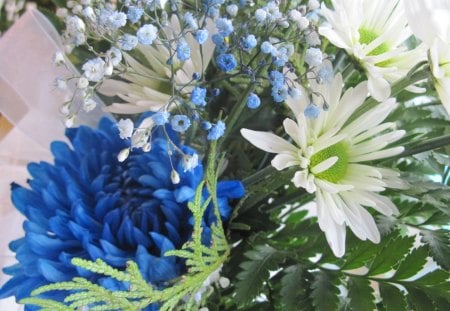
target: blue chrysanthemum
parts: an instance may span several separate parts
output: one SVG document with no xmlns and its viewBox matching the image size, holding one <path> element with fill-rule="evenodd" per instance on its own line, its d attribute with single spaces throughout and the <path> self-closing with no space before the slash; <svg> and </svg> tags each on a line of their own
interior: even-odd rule
<svg viewBox="0 0 450 311">
<path fill-rule="evenodd" d="M 137 262 L 145 279 L 157 287 L 164 286 L 165 282 L 184 274 L 185 266 L 183 260 L 172 256 L 164 257 L 166 251 L 180 248 L 191 236 L 193 219 L 186 203 L 193 199 L 196 188 L 203 178 L 203 168 L 200 164 L 189 172 L 182 168 L 182 156 L 172 155 L 172 163 L 180 177 L 180 183 L 172 184 L 170 176 L 172 168 L 168 156 L 168 144 L 161 130 L 152 134 L 152 148 L 150 152 L 133 151 L 127 160 L 122 163 L 117 161 L 118 152 L 127 146 L 127 141 L 120 139 L 116 124 L 108 119 L 102 119 L 98 130 L 85 127 L 67 130 L 66 134 L 73 146 L 73 150 L 64 142 L 54 142 L 51 147 L 55 159 L 53 164 L 43 162 L 30 164 L 28 168 L 32 178 L 29 182 L 29 189 L 13 184 L 12 199 L 16 207 L 28 219 L 24 222 L 25 236 L 11 243 L 10 247 L 16 254 L 17 264 L 3 270 L 13 276 L 0 291 L 0 298 L 15 296 L 19 299 L 29 296 L 30 292 L 37 287 L 48 283 L 68 280 L 80 275 L 114 288 L 111 281 L 71 265 L 71 258 L 78 257 L 93 260 L 100 258 L 116 268 L 124 268 L 127 260 L 133 260 Z M 228 219 L 230 212 L 229 200 L 242 197 L 244 192 L 242 184 L 236 181 L 218 182 L 218 200 L 222 219 Z M 207 241 L 210 226 L 216 219 L 210 207 L 204 217 L 204 234 Z M 186 146 L 178 146 L 186 154 L 192 154 L 196 151 Z"/>
</svg>

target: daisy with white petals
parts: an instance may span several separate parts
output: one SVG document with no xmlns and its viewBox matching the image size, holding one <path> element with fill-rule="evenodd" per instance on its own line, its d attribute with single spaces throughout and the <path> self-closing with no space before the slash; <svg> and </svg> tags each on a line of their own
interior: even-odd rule
<svg viewBox="0 0 450 311">
<path fill-rule="evenodd" d="M 168 103 L 171 97 L 171 84 L 170 80 L 172 73 L 172 65 L 168 65 L 168 61 L 171 57 L 171 53 L 167 47 L 159 40 L 155 40 L 152 45 L 138 45 L 137 50 L 147 59 L 147 64 L 142 64 L 130 55 L 123 52 L 124 59 L 130 68 L 124 73 L 120 75 L 121 80 L 111 79 L 105 81 L 100 88 L 99 92 L 107 96 L 117 96 L 125 102 L 119 103 L 115 103 L 105 108 L 110 112 L 122 114 L 132 114 L 159 110 Z M 177 88 L 182 89 L 182 93 L 187 94 L 192 91 L 192 86 L 182 88 L 182 87 L 192 81 L 193 74 L 201 72 L 207 67 L 214 53 L 214 45 L 211 40 L 206 41 L 201 49 L 190 32 L 185 39 L 191 48 L 191 58 L 181 63 L 177 58 L 172 58 L 174 73 L 174 82 Z M 167 39 L 172 40 L 176 34 L 181 33 L 181 26 L 178 18 L 174 15 L 169 26 L 164 26 L 163 30 Z M 210 20 L 206 25 L 214 25 Z"/>
<path fill-rule="evenodd" d="M 326 38 L 334 45 L 344 49 L 362 65 L 368 77 L 368 88 L 371 95 L 378 100 L 386 100 L 390 95 L 390 84 L 404 77 L 413 66 L 426 58 L 424 47 L 420 46 L 413 50 L 408 50 L 404 43 L 411 35 L 411 31 L 408 27 L 403 5 L 401 0 L 332 0 L 334 11 L 322 4 L 321 12 L 330 24 L 319 28 L 319 33 Z M 421 92 L 420 88 L 410 87 L 410 91 Z"/>
<path fill-rule="evenodd" d="M 350 228 L 358 238 L 376 243 L 380 242 L 380 234 L 373 218 L 365 207 L 370 207 L 385 215 L 391 215 L 398 212 L 394 204 L 387 198 L 379 194 L 387 188 L 401 188 L 405 186 L 393 170 L 369 165 L 364 162 L 386 158 L 401 153 L 404 147 L 385 147 L 399 139 L 406 133 L 402 130 L 394 130 L 395 123 L 381 123 L 396 106 L 395 100 L 391 98 L 383 102 L 347 124 L 349 118 L 364 101 L 368 93 L 367 82 L 363 82 L 354 88 L 350 88 L 341 96 L 343 83 L 341 75 L 337 75 L 331 85 L 312 85 L 313 90 L 323 95 L 325 100 L 329 105 L 329 110 L 320 114 L 316 119 L 305 119 L 304 109 L 310 103 L 305 91 L 298 100 L 287 100 L 287 104 L 296 117 L 296 122 L 288 117 L 282 124 L 292 143 L 272 133 L 242 129 L 241 133 L 249 142 L 264 151 L 277 154 L 271 163 L 278 171 L 292 166 L 298 169 L 292 180 L 296 187 L 305 188 L 308 192 L 316 194 L 318 222 L 336 256 L 341 257 L 345 252 L 346 225 Z"/>
<path fill-rule="evenodd" d="M 415 36 L 416 36 L 426 44 L 429 49 L 429 59 L 436 89 L 444 107 L 450 116 L 450 0 L 405 0 L 405 6 L 406 12 L 410 26 Z"/>
</svg>

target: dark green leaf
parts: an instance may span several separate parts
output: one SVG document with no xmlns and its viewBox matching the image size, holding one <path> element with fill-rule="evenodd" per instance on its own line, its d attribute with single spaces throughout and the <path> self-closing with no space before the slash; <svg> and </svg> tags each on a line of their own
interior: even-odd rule
<svg viewBox="0 0 450 311">
<path fill-rule="evenodd" d="M 407 298 L 409 303 L 413 310 L 420 311 L 430 311 L 435 310 L 432 300 L 422 291 L 418 289 L 411 287 L 407 287 L 408 293 Z"/>
<path fill-rule="evenodd" d="M 383 305 L 386 311 L 393 311 L 406 310 L 406 302 L 404 294 L 396 287 L 387 283 L 379 283 L 380 293 L 382 300 Z"/>
<path fill-rule="evenodd" d="M 298 304 L 305 292 L 303 286 L 302 282 L 303 274 L 303 268 L 299 265 L 291 266 L 285 269 L 285 274 L 282 278 L 281 283 L 282 286 L 281 291 L 283 310 L 294 311 L 298 310 Z"/>
<path fill-rule="evenodd" d="M 327 273 L 322 271 L 320 271 L 314 274 L 314 280 L 312 285 L 312 289 L 311 297 L 314 305 L 318 311 L 333 311 L 337 309 L 338 301 L 338 297 L 339 291 L 335 284 L 336 282 L 335 277 L 334 277 Z"/>
<path fill-rule="evenodd" d="M 414 237 L 403 237 L 399 236 L 396 238 L 394 238 L 388 241 L 386 245 L 382 248 L 379 254 L 375 258 L 370 267 L 369 272 L 370 275 L 376 275 L 384 273 L 390 270 L 407 254 L 409 250 L 412 246 L 414 241 Z"/>
<path fill-rule="evenodd" d="M 276 270 L 279 262 L 283 260 L 285 254 L 267 245 L 260 245 L 245 253 L 245 257 L 250 260 L 243 262 L 240 266 L 243 270 L 236 276 L 239 280 L 236 285 L 236 294 L 235 298 L 238 304 L 246 304 L 249 302 L 259 294 L 264 282 L 269 278 L 270 271 Z"/>
<path fill-rule="evenodd" d="M 446 269 L 450 269 L 450 237 L 449 232 L 443 230 L 437 231 L 421 230 L 422 237 L 422 241 L 429 246 L 430 251 L 432 256 L 440 266 Z"/>
<path fill-rule="evenodd" d="M 374 302 L 375 298 L 373 294 L 373 289 L 370 285 L 370 281 L 364 278 L 354 277 L 350 277 L 348 283 L 348 295 L 350 300 L 349 302 L 349 306 L 352 310 L 356 311 L 365 310 L 375 310 L 375 304 Z"/>
<path fill-rule="evenodd" d="M 429 286 L 436 285 L 447 282 L 447 281 L 450 276 L 448 272 L 438 269 L 440 270 L 435 270 L 427 274 L 414 282 L 416 284 L 424 286 Z"/>
<path fill-rule="evenodd" d="M 406 258 L 401 262 L 399 267 L 394 277 L 394 279 L 398 280 L 402 280 L 407 279 L 413 276 L 419 272 L 425 264 L 428 256 L 428 251 L 426 247 L 422 246 L 418 248 L 413 250 L 408 254 Z"/>
</svg>

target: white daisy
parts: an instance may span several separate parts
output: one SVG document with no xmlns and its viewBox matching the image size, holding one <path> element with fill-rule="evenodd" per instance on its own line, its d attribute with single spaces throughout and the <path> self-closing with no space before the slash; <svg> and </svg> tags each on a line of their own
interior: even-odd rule
<svg viewBox="0 0 450 311">
<path fill-rule="evenodd" d="M 349 118 L 357 108 L 361 106 L 368 94 L 367 82 L 361 83 L 354 88 L 350 88 L 341 96 L 343 82 L 339 73 L 330 85 L 313 85 L 312 89 L 321 94 L 329 105 L 329 110 L 320 114 L 317 119 L 307 119 L 304 115 L 305 107 L 310 103 L 307 94 L 304 90 L 298 100 L 288 99 L 287 104 L 296 117 L 297 122 L 288 118 L 284 120 L 283 125 L 292 142 L 286 140 L 272 133 L 242 129 L 241 133 L 249 142 L 264 151 L 277 154 L 271 163 L 278 171 L 292 166 L 298 168 L 292 180 L 295 186 L 305 188 L 308 192 L 316 194 L 318 222 L 336 256 L 341 257 L 345 252 L 346 225 L 362 240 L 368 239 L 375 243 L 380 242 L 380 235 L 373 218 L 364 207 L 370 207 L 385 215 L 391 215 L 398 212 L 394 204 L 387 198 L 378 193 L 388 188 L 405 188 L 396 171 L 389 169 L 376 167 L 362 163 L 396 155 L 404 151 L 403 147 L 386 148 L 389 144 L 398 140 L 406 133 L 402 130 L 394 130 L 395 123 L 381 123 L 396 106 L 395 100 L 391 98 L 381 103 L 349 123 Z"/>
<path fill-rule="evenodd" d="M 122 103 L 114 103 L 105 109 L 111 112 L 122 114 L 130 114 L 141 113 L 147 111 L 157 111 L 167 104 L 171 96 L 171 88 L 170 84 L 171 70 L 171 66 L 166 63 L 170 56 L 170 52 L 162 43 L 156 40 L 153 45 L 140 45 L 136 48 L 147 60 L 146 66 L 138 61 L 129 54 L 123 53 L 124 58 L 129 67 L 126 72 L 120 75 L 121 80 L 110 79 L 105 81 L 100 88 L 99 92 L 107 96 L 119 96 L 124 102 Z M 179 87 L 184 85 L 191 81 L 194 73 L 201 73 L 202 69 L 206 68 L 214 52 L 214 45 L 210 39 L 202 45 L 202 54 L 198 44 L 191 34 L 187 34 L 186 41 L 190 47 L 199 47 L 197 48 L 191 48 L 191 59 L 181 63 L 174 57 L 173 64 L 175 69 L 174 82 Z M 170 26 L 163 28 L 168 39 L 172 38 L 181 32 L 181 27 L 178 19 L 174 16 L 171 21 Z M 192 91 L 192 87 L 186 87 L 182 89 L 182 93 L 188 93 Z M 214 25 L 210 21 L 208 24 Z"/>
<path fill-rule="evenodd" d="M 412 50 L 408 50 L 404 43 L 411 35 L 411 31 L 408 27 L 403 5 L 401 0 L 332 0 L 334 10 L 330 10 L 323 3 L 321 11 L 330 25 L 319 27 L 319 33 L 328 39 L 333 45 L 345 49 L 347 53 L 357 59 L 365 70 L 368 77 L 368 88 L 371 95 L 378 100 L 384 100 L 390 96 L 390 83 L 404 77 L 413 66 L 426 58 L 425 49 L 421 46 Z M 418 92 L 422 89 L 410 87 L 409 90 Z"/>
<path fill-rule="evenodd" d="M 444 107 L 450 116 L 450 1 L 446 0 L 430 0 L 426 1 L 420 0 L 407 0 L 405 3 L 406 12 L 410 26 L 415 36 L 424 42 L 429 49 L 429 59 L 436 89 Z"/>
</svg>

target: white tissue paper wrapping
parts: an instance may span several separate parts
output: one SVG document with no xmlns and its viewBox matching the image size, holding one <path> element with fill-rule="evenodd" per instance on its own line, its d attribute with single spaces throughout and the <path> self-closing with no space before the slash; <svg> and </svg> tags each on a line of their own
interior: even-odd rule
<svg viewBox="0 0 450 311">
<path fill-rule="evenodd" d="M 14 126 L 0 141 L 0 264 L 1 268 L 8 266 L 15 262 L 14 254 L 8 249 L 8 242 L 23 236 L 22 222 L 24 218 L 13 206 L 10 200 L 10 185 L 13 181 L 25 186 L 28 175 L 26 167 L 29 162 L 47 161 L 52 162 L 52 157 L 49 148 L 51 142 L 55 140 L 67 141 L 64 135 L 64 126 L 63 117 L 59 110 L 62 104 L 70 98 L 74 87 L 70 85 L 66 91 L 61 91 L 54 86 L 55 77 L 63 78 L 72 76 L 77 70 L 71 65 L 55 67 L 52 60 L 55 53 L 63 50 L 58 34 L 49 21 L 38 11 L 30 9 L 0 38 L 0 113 L 10 121 Z M 88 114 L 78 115 L 77 124 L 96 125 L 103 113 L 100 102 L 96 109 Z M 24 309 L 13 302 L 14 298 L 0 300 L 0 310 L 14 311 Z M 0 285 L 4 284 L 9 277 L 0 272 Z"/>
</svg>

